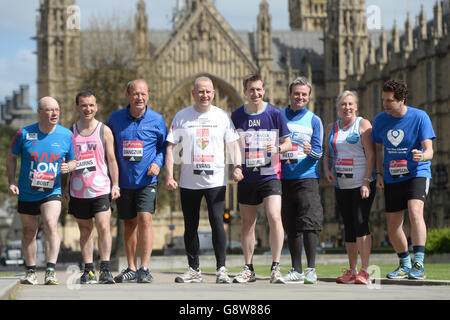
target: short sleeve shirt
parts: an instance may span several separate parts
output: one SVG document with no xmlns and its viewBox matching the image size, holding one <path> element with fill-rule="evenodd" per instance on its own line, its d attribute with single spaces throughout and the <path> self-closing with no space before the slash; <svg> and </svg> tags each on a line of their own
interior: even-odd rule
<svg viewBox="0 0 450 320">
<path fill-rule="evenodd" d="M 60 168 L 63 158 L 67 162 L 75 159 L 73 143 L 73 136 L 70 130 L 58 125 L 52 133 L 48 134 L 42 133 L 39 129 L 38 123 L 23 128 L 17 132 L 12 144 L 11 152 L 16 156 L 21 155 L 21 163 L 18 186 L 20 190 L 18 200 L 26 202 L 34 202 L 39 201 L 54 195 L 61 194 L 60 176 L 61 174 Z"/>
<path fill-rule="evenodd" d="M 385 112 L 380 113 L 375 117 L 372 130 L 372 141 L 375 143 L 382 143 L 384 146 L 384 154 L 385 170 L 384 179 L 386 183 L 394 183 L 404 181 L 416 177 L 422 177 L 431 178 L 430 161 L 420 162 L 413 161 L 411 151 L 415 149 L 423 151 L 421 144 L 424 140 L 436 138 L 430 118 L 424 111 L 411 107 L 407 107 L 407 112 L 403 117 L 399 118 L 393 117 Z"/>
<path fill-rule="evenodd" d="M 239 137 L 230 118 L 226 112 L 215 106 L 211 106 L 211 109 L 207 112 L 201 113 L 196 111 L 194 106 L 190 106 L 177 113 L 172 122 L 167 138 L 168 142 L 179 145 L 183 151 L 174 153 L 174 161 L 181 164 L 180 187 L 190 189 L 214 188 L 226 185 L 225 168 L 224 142 L 228 143 L 239 140 Z"/>
<path fill-rule="evenodd" d="M 273 154 L 267 153 L 265 145 L 269 142 L 275 145 L 279 146 L 279 138 L 290 136 L 290 132 L 285 119 L 280 109 L 267 102 L 265 109 L 261 112 L 257 114 L 247 114 L 245 105 L 239 108 L 233 112 L 231 118 L 240 136 L 240 142 L 242 154 L 242 163 L 244 178 L 241 182 L 250 183 L 258 183 L 281 178 L 281 164 L 279 154 Z"/>
</svg>

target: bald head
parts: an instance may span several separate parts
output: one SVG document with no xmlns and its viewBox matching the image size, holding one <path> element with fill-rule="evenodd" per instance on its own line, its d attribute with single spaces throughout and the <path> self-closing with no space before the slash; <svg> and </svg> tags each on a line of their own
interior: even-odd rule
<svg viewBox="0 0 450 320">
<path fill-rule="evenodd" d="M 47 96 L 42 98 L 41 98 L 38 103 L 38 107 L 40 110 L 44 110 L 47 107 L 58 107 L 59 109 L 59 105 L 57 101 L 53 97 Z"/>
<path fill-rule="evenodd" d="M 147 89 L 148 91 L 148 86 L 147 82 L 143 79 L 135 79 L 137 80 L 133 80 L 129 82 L 128 82 L 126 90 L 129 95 L 133 90 L 135 86 L 144 85 Z"/>
</svg>

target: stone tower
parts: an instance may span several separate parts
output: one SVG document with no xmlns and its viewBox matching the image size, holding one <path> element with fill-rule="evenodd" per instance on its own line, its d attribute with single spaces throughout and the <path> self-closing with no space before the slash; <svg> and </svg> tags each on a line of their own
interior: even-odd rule
<svg viewBox="0 0 450 320">
<path fill-rule="evenodd" d="M 37 21 L 37 36 L 34 38 L 37 42 L 38 68 L 38 98 L 46 96 L 52 96 L 59 102 L 61 110 L 61 123 L 67 125 L 73 118 L 73 108 L 77 87 L 77 82 L 81 71 L 80 32 L 80 14 L 79 9 L 75 4 L 75 0 L 44 0 L 40 2 L 39 15 Z"/>
<path fill-rule="evenodd" d="M 359 80 L 364 72 L 364 65 L 368 56 L 368 34 L 365 22 L 365 0 L 328 0 L 327 4 L 328 10 L 324 33 L 324 44 L 326 96 L 325 99 L 329 101 L 328 107 L 334 107 L 334 100 L 345 88 L 351 78 Z M 331 112 L 327 114 L 335 114 Z"/>
<path fill-rule="evenodd" d="M 290 25 L 291 29 L 299 29 L 305 31 L 322 31 L 324 26 L 325 21 L 327 16 L 327 0 L 288 0 L 289 8 L 290 21 Z"/>
<path fill-rule="evenodd" d="M 134 44 L 136 62 L 138 63 L 148 58 L 149 56 L 148 18 L 146 12 L 146 6 L 144 0 L 139 0 L 137 7 L 137 12 L 135 18 Z"/>
<path fill-rule="evenodd" d="M 265 82 L 268 86 L 266 89 L 266 99 L 270 100 L 271 96 L 271 92 L 270 85 L 272 83 L 271 74 L 272 67 L 273 63 L 272 48 L 272 36 L 271 17 L 269 13 L 269 5 L 266 0 L 262 0 L 260 5 L 260 9 L 259 14 L 257 20 L 257 61 L 260 72 Z"/>
</svg>

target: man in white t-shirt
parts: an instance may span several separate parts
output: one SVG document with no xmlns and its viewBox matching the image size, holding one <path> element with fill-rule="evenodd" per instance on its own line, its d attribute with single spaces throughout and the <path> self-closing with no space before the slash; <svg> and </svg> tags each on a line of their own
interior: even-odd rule
<svg viewBox="0 0 450 320">
<path fill-rule="evenodd" d="M 212 231 L 212 238 L 217 264 L 216 283 L 231 283 L 225 266 L 226 252 L 226 236 L 223 223 L 226 187 L 225 166 L 224 141 L 227 143 L 234 165 L 233 174 L 233 179 L 237 182 L 243 179 L 239 142 L 239 137 L 229 116 L 225 111 L 211 104 L 214 98 L 215 92 L 212 80 L 206 77 L 201 77 L 195 80 L 193 94 L 195 104 L 179 111 L 173 119 L 167 139 L 166 166 L 167 174 L 166 187 L 169 191 L 177 189 L 178 185 L 173 176 L 174 154 L 174 147 L 180 143 L 182 149 L 180 182 L 180 196 L 185 225 L 184 241 L 189 265 L 188 271 L 174 280 L 178 283 L 202 282 L 201 272 L 199 268 L 199 241 L 198 236 L 199 214 L 201 201 L 204 195 L 207 203 L 209 219 Z"/>
</svg>

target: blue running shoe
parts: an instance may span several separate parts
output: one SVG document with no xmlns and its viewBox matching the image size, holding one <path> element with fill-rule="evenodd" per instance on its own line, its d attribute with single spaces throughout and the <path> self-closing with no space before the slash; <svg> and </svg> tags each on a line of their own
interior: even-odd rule
<svg viewBox="0 0 450 320">
<path fill-rule="evenodd" d="M 410 270 L 411 269 L 404 266 L 400 265 L 399 266 L 396 270 L 392 272 L 387 274 L 386 277 L 389 279 L 403 279 L 408 278 L 408 277 Z"/>
<path fill-rule="evenodd" d="M 408 277 L 409 279 L 422 280 L 426 278 L 425 273 L 423 265 L 419 262 L 415 262 L 409 272 Z"/>
</svg>

